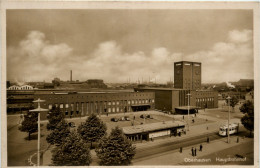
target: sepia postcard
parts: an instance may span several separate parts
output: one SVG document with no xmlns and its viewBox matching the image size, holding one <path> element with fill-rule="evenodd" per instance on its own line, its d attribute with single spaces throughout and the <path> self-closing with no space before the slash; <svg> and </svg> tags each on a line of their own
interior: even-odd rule
<svg viewBox="0 0 260 168">
<path fill-rule="evenodd" d="M 91 166 L 158 167 L 222 166 L 241 167 L 259 167 L 259 162 L 259 13 L 259 2 L 211 2 L 137 1 L 133 2 L 127 1 L 20 1 L 6 0 L 1 3 L 1 167 L 62 166 Z"/>
</svg>

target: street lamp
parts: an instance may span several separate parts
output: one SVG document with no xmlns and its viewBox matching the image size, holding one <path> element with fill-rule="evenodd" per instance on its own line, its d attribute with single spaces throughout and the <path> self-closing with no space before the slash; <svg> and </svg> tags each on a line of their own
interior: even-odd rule
<svg viewBox="0 0 260 168">
<path fill-rule="evenodd" d="M 189 131 L 189 120 L 190 106 L 190 98 L 191 94 L 189 93 L 187 94 L 188 98 L 188 127 L 187 131 Z"/>
<path fill-rule="evenodd" d="M 226 99 L 228 100 L 228 108 L 229 106 L 228 111 L 228 132 L 227 130 L 228 137 L 227 141 L 229 144 L 230 140 L 229 129 L 230 123 L 229 125 L 230 121 L 230 101 L 231 97 L 229 95 Z"/>
<path fill-rule="evenodd" d="M 48 111 L 48 109 L 44 109 L 40 107 L 40 103 L 43 102 L 45 102 L 45 100 L 41 100 L 39 97 L 38 99 L 32 102 L 37 103 L 38 103 L 38 107 L 36 109 L 30 110 L 28 111 L 33 112 L 38 112 L 38 144 L 37 148 L 38 152 L 37 157 L 37 166 L 40 166 L 40 112 Z"/>
</svg>

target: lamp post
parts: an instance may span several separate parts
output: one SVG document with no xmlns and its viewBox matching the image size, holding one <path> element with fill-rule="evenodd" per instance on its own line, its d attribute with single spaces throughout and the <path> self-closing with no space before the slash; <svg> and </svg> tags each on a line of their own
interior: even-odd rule
<svg viewBox="0 0 260 168">
<path fill-rule="evenodd" d="M 230 123 L 229 125 L 230 121 L 230 101 L 231 97 L 229 95 L 226 99 L 228 100 L 228 131 L 227 132 L 228 136 L 226 137 L 228 137 L 227 141 L 229 144 L 230 140 L 230 136 L 229 133 Z"/>
<path fill-rule="evenodd" d="M 32 102 L 37 103 L 38 103 L 38 107 L 36 109 L 30 110 L 28 111 L 33 112 L 38 112 L 38 142 L 37 146 L 38 144 L 37 148 L 38 152 L 37 150 L 37 166 L 40 166 L 40 112 L 47 111 L 48 111 L 48 109 L 44 109 L 40 107 L 40 103 L 43 102 L 45 102 L 45 100 L 41 100 L 39 97 L 38 99 Z"/>
<path fill-rule="evenodd" d="M 188 98 L 188 127 L 187 131 L 189 131 L 189 120 L 190 106 L 190 98 L 191 94 L 189 93 L 187 94 Z"/>
</svg>

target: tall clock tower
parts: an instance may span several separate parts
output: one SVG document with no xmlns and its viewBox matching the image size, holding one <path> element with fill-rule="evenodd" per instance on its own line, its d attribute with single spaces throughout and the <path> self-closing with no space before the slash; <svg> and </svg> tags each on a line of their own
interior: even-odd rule
<svg viewBox="0 0 260 168">
<path fill-rule="evenodd" d="M 194 62 L 182 61 L 180 62 L 175 62 L 174 65 L 174 87 L 177 88 L 191 90 L 197 90 L 201 88 L 201 63 L 197 62 Z"/>
</svg>

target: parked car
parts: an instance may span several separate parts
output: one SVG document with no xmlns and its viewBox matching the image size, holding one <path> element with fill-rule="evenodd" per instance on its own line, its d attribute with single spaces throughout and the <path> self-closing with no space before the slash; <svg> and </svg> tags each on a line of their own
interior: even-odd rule
<svg viewBox="0 0 260 168">
<path fill-rule="evenodd" d="M 111 121 L 116 122 L 118 122 L 118 119 L 116 118 L 111 118 Z"/>
<path fill-rule="evenodd" d="M 142 114 L 141 116 L 140 114 L 140 118 L 147 118 L 147 116 Z"/>
<path fill-rule="evenodd" d="M 125 121 L 130 121 L 130 118 L 127 116 L 123 117 L 125 118 Z"/>
<path fill-rule="evenodd" d="M 76 127 L 76 126 L 74 122 L 70 122 L 68 123 L 69 127 Z"/>
<path fill-rule="evenodd" d="M 153 119 L 152 115 L 147 115 L 147 118 L 152 119 Z"/>
</svg>

